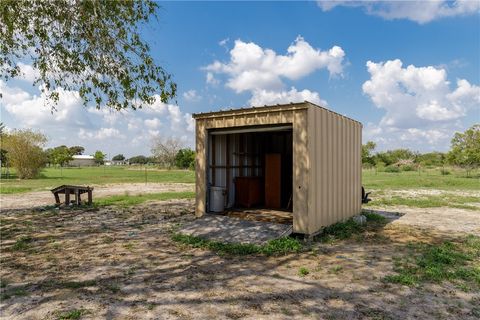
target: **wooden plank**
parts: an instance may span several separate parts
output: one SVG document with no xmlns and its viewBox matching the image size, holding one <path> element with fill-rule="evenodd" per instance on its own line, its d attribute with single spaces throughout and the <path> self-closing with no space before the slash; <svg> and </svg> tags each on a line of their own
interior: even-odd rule
<svg viewBox="0 0 480 320">
<path fill-rule="evenodd" d="M 68 205 L 70 204 L 70 190 L 69 188 L 65 188 L 65 204 Z"/>
<path fill-rule="evenodd" d="M 88 205 L 92 205 L 92 199 L 93 197 L 92 192 L 93 194 L 92 190 L 88 190 Z"/>
</svg>

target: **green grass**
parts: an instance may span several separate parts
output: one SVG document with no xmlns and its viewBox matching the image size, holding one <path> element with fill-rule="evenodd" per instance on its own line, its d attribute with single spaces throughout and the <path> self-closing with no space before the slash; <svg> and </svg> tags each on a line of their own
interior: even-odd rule
<svg viewBox="0 0 480 320">
<path fill-rule="evenodd" d="M 450 174 L 446 175 L 442 175 L 441 168 L 436 169 L 422 169 L 420 174 L 416 171 L 401 172 L 397 173 L 387 172 L 377 172 L 373 169 L 365 169 L 362 173 L 362 183 L 368 192 L 370 190 L 401 189 L 423 189 L 456 190 L 480 190 L 480 171 L 473 172 L 470 177 L 466 177 L 465 170 L 449 169 Z"/>
<path fill-rule="evenodd" d="M 300 252 L 303 247 L 302 243 L 296 239 L 286 237 L 269 241 L 267 244 L 263 245 L 246 244 L 224 243 L 212 241 L 189 235 L 179 234 L 177 233 L 172 235 L 172 240 L 181 244 L 187 245 L 191 247 L 198 248 L 207 249 L 219 254 L 238 255 L 264 254 L 267 255 L 284 255 L 290 253 Z"/>
<path fill-rule="evenodd" d="M 13 244 L 12 249 L 14 251 L 22 251 L 27 249 L 30 247 L 30 243 L 34 240 L 29 236 L 22 236 L 18 239 L 17 239 L 15 243 Z"/>
<path fill-rule="evenodd" d="M 387 275 L 384 280 L 388 282 L 401 284 L 409 286 L 416 286 L 426 282 L 436 282 L 449 281 L 459 284 L 461 288 L 475 287 L 480 289 L 480 237 L 469 236 L 462 241 L 457 243 L 448 241 L 438 244 L 410 244 L 408 247 L 409 251 L 407 255 L 395 258 L 395 274 Z"/>
<path fill-rule="evenodd" d="M 367 205 L 363 205 L 367 207 L 372 206 L 395 206 L 402 205 L 412 207 L 422 208 L 443 207 L 459 208 L 473 210 L 480 210 L 478 206 L 468 204 L 471 203 L 479 203 L 480 201 L 477 197 L 469 196 L 450 195 L 446 194 L 439 196 L 434 195 L 424 196 L 425 195 L 414 197 L 388 196 L 382 193 L 375 195 L 372 200 Z"/>
<path fill-rule="evenodd" d="M 191 199 L 195 197 L 195 192 L 165 192 L 163 193 L 153 193 L 137 195 L 118 195 L 95 199 L 94 204 L 97 206 L 106 206 L 115 205 L 125 207 L 137 205 L 143 203 L 147 201 L 155 200 L 162 201 L 173 199 Z"/>
<path fill-rule="evenodd" d="M 75 309 L 73 310 L 67 311 L 59 314 L 57 319 L 62 320 L 73 320 L 80 319 L 82 315 L 86 313 L 86 310 L 82 309 Z"/>
<path fill-rule="evenodd" d="M 316 237 L 316 240 L 327 243 L 332 243 L 339 240 L 343 240 L 348 239 L 354 236 L 360 235 L 364 232 L 369 229 L 374 229 L 380 226 L 383 226 L 386 220 L 384 217 L 378 214 L 366 211 L 361 212 L 367 219 L 367 223 L 362 225 L 355 222 L 352 218 L 345 221 L 336 223 L 325 228 L 321 234 Z"/>
<path fill-rule="evenodd" d="M 307 276 L 310 272 L 308 268 L 304 267 L 300 267 L 298 271 L 298 275 L 302 277 L 303 277 Z"/>
<path fill-rule="evenodd" d="M 140 167 L 84 167 L 80 168 L 45 168 L 37 179 L 21 180 L 17 180 L 13 169 L 10 170 L 11 174 L 9 180 L 3 173 L 0 185 L 0 193 L 4 194 L 19 193 L 23 192 L 48 190 L 63 184 L 84 185 L 101 185 L 113 183 L 145 183 L 145 171 Z M 150 167 L 147 172 L 147 182 L 154 183 L 193 183 L 195 179 L 194 171 L 188 170 L 158 170 Z M 2 168 L 2 173 L 6 169 Z"/>
</svg>

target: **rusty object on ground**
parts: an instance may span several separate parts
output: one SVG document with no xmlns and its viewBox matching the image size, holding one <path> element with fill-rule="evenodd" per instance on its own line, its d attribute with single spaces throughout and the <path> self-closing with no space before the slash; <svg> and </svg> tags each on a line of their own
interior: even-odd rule
<svg viewBox="0 0 480 320">
<path fill-rule="evenodd" d="M 59 194 L 65 194 L 65 205 L 70 205 L 70 195 L 75 195 L 75 199 L 74 203 L 77 205 L 81 205 L 81 194 L 87 193 L 88 199 L 87 204 L 90 205 L 92 204 L 93 194 L 93 187 L 78 186 L 70 185 L 62 185 L 51 190 L 55 197 L 56 205 L 61 205 Z"/>
</svg>

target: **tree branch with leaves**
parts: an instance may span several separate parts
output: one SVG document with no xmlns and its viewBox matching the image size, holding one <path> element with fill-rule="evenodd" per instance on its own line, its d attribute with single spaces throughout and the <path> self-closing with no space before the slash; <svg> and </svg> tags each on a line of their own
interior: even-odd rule
<svg viewBox="0 0 480 320">
<path fill-rule="evenodd" d="M 0 69 L 2 78 L 6 81 L 22 76 L 21 61 L 31 64 L 38 72 L 33 83 L 39 86 L 46 97 L 47 103 L 54 109 L 59 99 L 58 88 L 78 92 L 85 106 L 92 103 L 98 108 L 105 106 L 117 110 L 130 108 L 135 109 L 154 103 L 157 98 L 166 103 L 176 96 L 176 85 L 172 80 L 172 76 L 153 61 L 148 44 L 143 41 L 140 34 L 140 27 L 157 17 L 158 4 L 149 0 L 126 0 L 122 1 L 104 0 L 1 0 L 0 5 Z"/>
</svg>

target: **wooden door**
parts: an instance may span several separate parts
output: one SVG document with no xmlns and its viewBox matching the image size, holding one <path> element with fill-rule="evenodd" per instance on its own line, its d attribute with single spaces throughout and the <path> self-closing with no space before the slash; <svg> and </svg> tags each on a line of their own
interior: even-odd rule
<svg viewBox="0 0 480 320">
<path fill-rule="evenodd" d="M 266 154 L 265 157 L 265 206 L 268 208 L 277 209 L 281 208 L 281 154 L 274 153 L 276 154 Z"/>
</svg>

